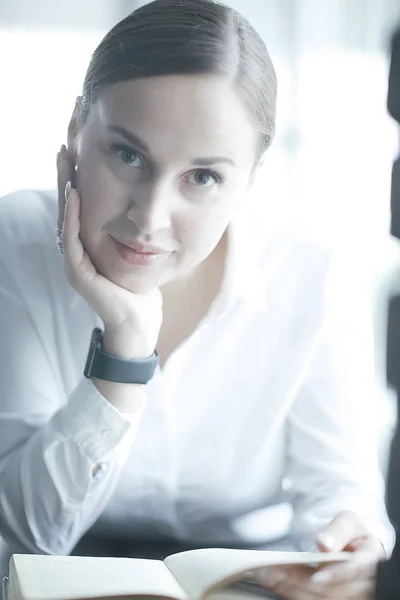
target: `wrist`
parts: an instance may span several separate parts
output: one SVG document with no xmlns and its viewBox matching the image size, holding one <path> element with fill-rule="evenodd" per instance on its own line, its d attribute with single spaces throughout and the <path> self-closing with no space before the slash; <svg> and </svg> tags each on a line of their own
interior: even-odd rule
<svg viewBox="0 0 400 600">
<path fill-rule="evenodd" d="M 133 360 L 146 359 L 153 355 L 155 348 L 155 343 L 147 339 L 145 335 L 141 335 L 128 327 L 113 328 L 105 326 L 103 337 L 103 351 L 111 356 L 125 360 Z"/>
</svg>

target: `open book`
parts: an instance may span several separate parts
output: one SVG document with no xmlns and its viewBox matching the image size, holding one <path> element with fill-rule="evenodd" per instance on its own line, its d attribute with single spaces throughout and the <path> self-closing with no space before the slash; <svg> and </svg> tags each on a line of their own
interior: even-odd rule
<svg viewBox="0 0 400 600">
<path fill-rule="evenodd" d="M 255 584 L 257 569 L 275 565 L 302 564 L 316 568 L 323 563 L 345 561 L 350 556 L 346 553 L 332 554 L 277 552 L 252 550 L 214 549 L 200 549 L 171 555 L 163 561 L 141 559 L 45 556 L 41 555 L 13 555 L 10 561 L 9 576 L 4 582 L 4 600 L 82 600 L 107 598 L 113 600 L 147 598 L 174 600 L 233 599 L 247 600 L 259 596 L 272 599 L 277 597 Z"/>
</svg>

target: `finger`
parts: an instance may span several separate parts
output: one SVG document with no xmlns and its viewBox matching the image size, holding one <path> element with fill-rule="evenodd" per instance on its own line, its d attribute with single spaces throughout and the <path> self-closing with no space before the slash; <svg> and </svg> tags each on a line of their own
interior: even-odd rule
<svg viewBox="0 0 400 600">
<path fill-rule="evenodd" d="M 256 573 L 257 580 L 263 585 L 272 589 L 278 584 L 283 582 L 288 578 L 290 574 L 290 570 L 283 567 L 266 567 L 259 570 Z"/>
<path fill-rule="evenodd" d="M 266 567 L 257 571 L 256 574 L 258 581 L 267 588 L 275 590 L 278 585 L 287 584 L 294 581 L 299 585 L 307 584 L 315 570 L 310 567 L 301 565 L 290 565 L 286 566 L 278 566 Z"/>
<path fill-rule="evenodd" d="M 273 591 L 280 598 L 290 600 L 372 600 L 375 589 L 374 583 L 370 581 L 357 581 L 342 585 L 326 588 L 321 590 L 311 586 L 303 586 L 299 587 L 295 582 L 287 582 L 276 587 Z"/>
<path fill-rule="evenodd" d="M 302 600 L 306 597 L 309 600 L 321 600 L 321 588 L 310 584 L 310 576 L 314 571 L 312 568 L 295 565 L 291 565 L 286 567 L 267 567 L 257 571 L 257 578 L 260 584 L 265 587 L 269 595 L 280 600 L 288 599 L 293 600 Z"/>
<path fill-rule="evenodd" d="M 57 178 L 58 200 L 58 214 L 57 227 L 61 229 L 62 228 L 65 209 L 65 188 L 68 181 L 73 181 L 74 169 L 73 158 L 71 154 L 63 144 L 57 156 Z"/>
<path fill-rule="evenodd" d="M 318 592 L 320 594 L 316 597 L 320 600 L 370 600 L 374 599 L 375 587 L 374 581 L 370 580 L 354 580 L 354 581 L 340 585 L 330 586 Z"/>
<path fill-rule="evenodd" d="M 279 583 L 272 588 L 267 588 L 270 590 L 279 598 L 291 600 L 324 600 L 329 597 L 325 593 L 325 591 L 311 584 L 307 581 L 300 581 L 294 577 L 289 577 L 288 579 Z"/>
<path fill-rule="evenodd" d="M 374 587 L 374 579 L 370 577 L 368 572 L 353 572 L 353 577 L 345 581 L 336 582 L 332 580 L 325 582 L 316 582 L 312 576 L 315 571 L 308 567 L 295 565 L 286 567 L 271 567 L 259 570 L 258 575 L 259 581 L 279 597 L 286 598 L 293 600 L 331 600 L 340 598 L 342 600 L 352 599 L 361 600 L 370 600 Z"/>
<path fill-rule="evenodd" d="M 65 187 L 68 180 L 68 164 L 65 164 L 65 145 L 62 145 L 60 151 L 57 155 L 57 178 L 58 200 L 58 214 L 57 227 L 62 230 L 64 216 L 65 200 L 64 195 L 65 191 Z"/>
<path fill-rule="evenodd" d="M 323 532 L 317 537 L 317 544 L 320 550 L 324 552 L 341 551 L 353 540 L 368 535 L 366 527 L 359 517 L 354 513 L 350 511 L 345 511 L 336 516 Z"/>
<path fill-rule="evenodd" d="M 367 580 L 371 579 L 375 576 L 377 563 L 374 559 L 364 557 L 364 560 L 351 560 L 338 566 L 338 565 L 322 568 L 311 577 L 311 582 L 316 585 L 320 586 L 333 585 L 338 585 L 350 582 L 356 580 Z"/>
<path fill-rule="evenodd" d="M 355 600 L 371 600 L 374 589 L 374 578 L 355 577 L 349 581 L 337 583 L 331 581 L 324 584 L 316 582 L 311 578 L 307 580 L 303 578 L 293 577 L 289 577 L 288 579 L 276 585 L 273 589 L 274 593 L 292 600 L 316 599 L 321 600 Z"/>
<path fill-rule="evenodd" d="M 76 278 L 79 269 L 84 257 L 84 252 L 82 244 L 79 237 L 80 225 L 79 213 L 80 211 L 80 199 L 77 191 L 73 188 L 68 189 L 66 185 L 65 198 L 65 212 L 63 224 L 63 242 L 65 259 L 70 276 Z"/>
<path fill-rule="evenodd" d="M 357 552 L 368 553 L 375 556 L 379 559 L 387 558 L 387 555 L 381 540 L 373 535 L 367 535 L 353 540 L 346 546 L 345 550 L 351 552 L 355 553 Z"/>
</svg>

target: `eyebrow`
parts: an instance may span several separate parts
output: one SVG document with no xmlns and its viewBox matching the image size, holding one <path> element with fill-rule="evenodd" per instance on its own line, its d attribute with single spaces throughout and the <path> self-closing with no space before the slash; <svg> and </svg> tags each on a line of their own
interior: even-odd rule
<svg viewBox="0 0 400 600">
<path fill-rule="evenodd" d="M 111 125 L 107 127 L 108 130 L 119 134 L 132 144 L 136 146 L 139 149 L 151 155 L 149 147 L 140 137 L 134 134 L 130 131 L 124 127 L 119 125 Z M 236 166 L 234 162 L 231 158 L 222 156 L 212 156 L 210 157 L 202 157 L 194 159 L 191 162 L 192 165 L 196 165 L 207 166 L 220 163 L 224 163 Z"/>
</svg>

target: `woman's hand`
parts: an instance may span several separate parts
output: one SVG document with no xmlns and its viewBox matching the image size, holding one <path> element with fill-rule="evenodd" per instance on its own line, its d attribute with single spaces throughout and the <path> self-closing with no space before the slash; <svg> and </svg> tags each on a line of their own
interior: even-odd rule
<svg viewBox="0 0 400 600">
<path fill-rule="evenodd" d="M 58 182 L 58 227 L 63 231 L 62 238 L 65 266 L 68 279 L 73 288 L 83 297 L 104 322 L 105 329 L 104 338 L 104 346 L 107 352 L 127 359 L 146 358 L 154 353 L 162 321 L 162 298 L 160 290 L 156 288 L 144 295 L 135 294 L 119 286 L 97 272 L 79 237 L 80 225 L 80 196 L 74 187 L 75 166 L 72 154 L 63 146 L 57 158 Z"/>
<path fill-rule="evenodd" d="M 265 569 L 259 572 L 259 580 L 279 596 L 292 600 L 372 600 L 374 593 L 374 581 L 378 562 L 386 557 L 383 548 L 378 538 L 371 534 L 361 520 L 353 512 L 343 512 L 336 517 L 318 538 L 317 545 L 321 552 L 336 552 L 345 551 L 353 553 L 349 561 L 341 563 L 331 563 L 316 570 L 306 566 L 273 567 Z"/>
</svg>

